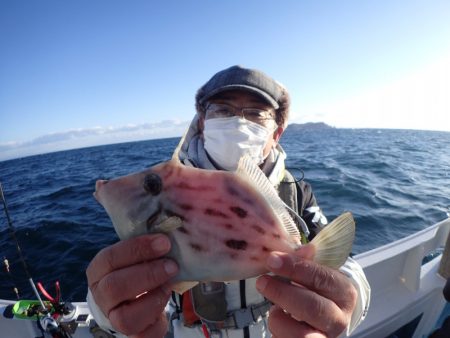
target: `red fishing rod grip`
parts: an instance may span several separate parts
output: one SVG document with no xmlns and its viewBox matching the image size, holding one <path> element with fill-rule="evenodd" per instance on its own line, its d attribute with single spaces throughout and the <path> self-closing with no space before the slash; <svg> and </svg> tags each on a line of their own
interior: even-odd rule
<svg viewBox="0 0 450 338">
<path fill-rule="evenodd" d="M 48 293 L 40 282 L 39 283 L 38 281 L 37 286 L 42 294 L 51 302 L 54 303 L 55 301 L 55 299 Z"/>
<path fill-rule="evenodd" d="M 59 281 L 57 281 L 55 282 L 56 296 L 56 302 L 59 302 L 61 297 L 60 286 Z"/>
</svg>

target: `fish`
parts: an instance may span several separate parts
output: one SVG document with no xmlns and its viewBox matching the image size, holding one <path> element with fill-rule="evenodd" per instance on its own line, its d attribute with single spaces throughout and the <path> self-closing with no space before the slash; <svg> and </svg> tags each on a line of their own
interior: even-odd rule
<svg viewBox="0 0 450 338">
<path fill-rule="evenodd" d="M 271 251 L 293 253 L 303 245 L 313 245 L 315 253 L 314 261 L 338 269 L 349 256 L 355 236 L 355 222 L 350 212 L 345 212 L 327 226 L 308 244 L 302 244 L 300 233 L 288 208 L 278 195 L 277 191 L 256 163 L 248 155 L 241 158 L 235 172 L 196 168 L 182 164 L 178 155 L 183 138 L 171 159 L 141 171 L 110 180 L 97 180 L 94 196 L 107 212 L 118 236 L 121 240 L 149 233 L 165 233 L 171 241 L 171 250 L 166 256 L 176 261 L 180 271 L 172 280 L 172 289 L 180 294 L 201 282 L 224 282 L 254 277 L 268 272 L 265 263 Z"/>
</svg>

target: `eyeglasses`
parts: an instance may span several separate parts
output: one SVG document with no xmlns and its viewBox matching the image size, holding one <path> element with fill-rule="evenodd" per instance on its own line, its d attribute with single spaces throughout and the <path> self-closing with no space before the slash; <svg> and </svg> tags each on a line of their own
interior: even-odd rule
<svg viewBox="0 0 450 338">
<path fill-rule="evenodd" d="M 207 105 L 205 119 L 225 118 L 230 117 L 237 116 L 241 116 L 247 120 L 259 124 L 263 126 L 268 126 L 271 122 L 275 120 L 275 117 L 272 109 L 268 110 L 261 109 L 255 108 L 239 108 L 226 104 L 215 103 L 211 103 Z"/>
</svg>

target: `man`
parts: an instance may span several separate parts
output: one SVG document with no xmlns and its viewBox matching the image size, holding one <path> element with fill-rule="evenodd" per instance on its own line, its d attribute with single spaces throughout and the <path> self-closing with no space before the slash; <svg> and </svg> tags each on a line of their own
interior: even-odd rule
<svg viewBox="0 0 450 338">
<path fill-rule="evenodd" d="M 122 241 L 100 251 L 90 264 L 87 270 L 89 288 L 88 301 L 99 325 L 132 337 L 206 337 L 214 336 L 241 337 L 334 337 L 351 332 L 366 315 L 370 297 L 370 289 L 361 268 L 350 258 L 339 271 L 314 263 L 307 246 L 301 247 L 294 255 L 278 252 L 272 252 L 267 261 L 267 268 L 273 274 L 227 283 L 202 283 L 184 295 L 176 295 L 170 292 L 170 278 L 177 274 L 177 263 L 163 257 L 170 249 L 170 242 L 165 235 L 153 234 Z M 304 182 L 296 183 L 284 167 L 285 154 L 278 142 L 287 124 L 289 105 L 289 95 L 283 86 L 260 71 L 233 66 L 214 75 L 198 92 L 196 98 L 197 115 L 193 119 L 180 150 L 180 158 L 183 164 L 207 169 L 235 170 L 240 156 L 249 154 L 260 166 L 287 205 L 302 217 L 298 223 L 305 240 L 310 239 L 326 225 L 326 219 L 322 214 L 309 185 Z"/>
</svg>

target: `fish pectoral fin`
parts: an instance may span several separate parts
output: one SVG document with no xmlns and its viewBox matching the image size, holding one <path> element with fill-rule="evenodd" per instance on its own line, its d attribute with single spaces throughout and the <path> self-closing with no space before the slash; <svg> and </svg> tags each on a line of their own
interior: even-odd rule
<svg viewBox="0 0 450 338">
<path fill-rule="evenodd" d="M 328 225 L 323 228 L 310 243 L 315 246 L 316 252 L 314 257 L 314 261 L 320 264 L 337 269 L 343 265 L 347 259 L 351 251 L 351 250 L 355 236 L 355 222 L 351 213 L 349 212 L 345 212 L 334 220 Z"/>
<path fill-rule="evenodd" d="M 179 282 L 174 284 L 172 284 L 171 289 L 177 293 L 180 294 L 182 294 L 187 291 L 196 286 L 199 282 L 194 282 L 187 281 L 183 282 Z"/>
<path fill-rule="evenodd" d="M 171 216 L 160 223 L 155 225 L 154 226 L 152 230 L 155 232 L 158 232 L 169 233 L 183 225 L 183 222 L 181 218 L 177 216 Z"/>
</svg>

